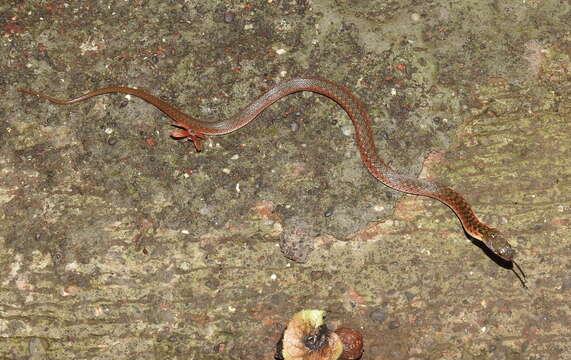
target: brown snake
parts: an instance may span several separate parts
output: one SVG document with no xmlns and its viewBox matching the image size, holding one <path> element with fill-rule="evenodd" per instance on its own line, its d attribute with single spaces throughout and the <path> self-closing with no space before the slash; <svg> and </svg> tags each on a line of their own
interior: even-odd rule
<svg viewBox="0 0 571 360">
<path fill-rule="evenodd" d="M 19 91 L 46 99 L 57 104 L 71 104 L 83 101 L 94 96 L 111 93 L 122 93 L 136 96 L 155 106 L 173 120 L 172 125 L 179 128 L 170 134 L 175 139 L 192 141 L 197 151 L 201 150 L 201 141 L 207 135 L 219 135 L 231 133 L 246 125 L 260 114 L 265 109 L 278 100 L 290 94 L 302 91 L 314 92 L 332 99 L 342 107 L 351 119 L 355 130 L 355 137 L 363 164 L 373 176 L 385 185 L 401 192 L 430 197 L 439 200 L 451 208 L 460 220 L 465 231 L 472 237 L 480 241 L 494 253 L 502 259 L 517 265 L 514 261 L 515 253 L 503 234 L 496 229 L 480 221 L 476 216 L 467 201 L 457 192 L 442 184 L 401 174 L 395 171 L 380 158 L 374 141 L 370 118 L 364 104 L 346 88 L 331 81 L 312 77 L 299 77 L 277 84 L 236 114 L 228 119 L 219 121 L 206 121 L 194 118 L 156 97 L 138 89 L 112 86 L 96 90 L 71 100 L 60 100 L 35 91 L 20 88 Z"/>
</svg>

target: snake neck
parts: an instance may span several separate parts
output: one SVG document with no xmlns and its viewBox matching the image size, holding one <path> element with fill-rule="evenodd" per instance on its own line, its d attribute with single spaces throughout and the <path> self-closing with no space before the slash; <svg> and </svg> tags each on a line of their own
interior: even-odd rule
<svg viewBox="0 0 571 360">
<path fill-rule="evenodd" d="M 456 191 L 442 184 L 401 174 L 390 167 L 376 155 L 370 156 L 371 152 L 367 152 L 363 160 L 371 174 L 378 180 L 387 186 L 401 192 L 428 197 L 438 200 L 448 206 L 457 216 L 466 232 L 471 236 L 478 240 L 483 240 L 485 234 L 492 228 L 478 219 L 468 202 Z"/>
</svg>

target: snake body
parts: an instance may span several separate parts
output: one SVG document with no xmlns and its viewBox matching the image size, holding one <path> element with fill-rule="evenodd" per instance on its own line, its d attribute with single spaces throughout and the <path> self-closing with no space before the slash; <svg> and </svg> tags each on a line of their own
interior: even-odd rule
<svg viewBox="0 0 571 360">
<path fill-rule="evenodd" d="M 346 88 L 332 81 L 313 77 L 299 77 L 277 84 L 230 118 L 218 121 L 206 121 L 194 118 L 153 95 L 137 89 L 113 86 L 99 89 L 69 100 L 61 100 L 32 90 L 20 89 L 20 91 L 46 99 L 57 104 L 71 104 L 83 101 L 94 96 L 111 93 L 120 93 L 129 94 L 140 98 L 155 106 L 174 121 L 172 125 L 179 128 L 170 135 L 178 140 L 191 140 L 198 151 L 202 148 L 200 142 L 207 135 L 219 135 L 231 133 L 245 126 L 276 101 L 290 94 L 303 91 L 318 93 L 331 99 L 341 106 L 351 119 L 355 130 L 355 137 L 363 164 L 375 178 L 390 188 L 406 193 L 430 197 L 439 200 L 451 208 L 457 216 L 466 232 L 472 237 L 480 241 L 500 258 L 513 263 L 515 252 L 504 235 L 496 229 L 480 221 L 467 201 L 457 192 L 446 186 L 439 183 L 400 174 L 385 163 L 380 157 L 374 140 L 370 117 L 363 103 Z"/>
</svg>

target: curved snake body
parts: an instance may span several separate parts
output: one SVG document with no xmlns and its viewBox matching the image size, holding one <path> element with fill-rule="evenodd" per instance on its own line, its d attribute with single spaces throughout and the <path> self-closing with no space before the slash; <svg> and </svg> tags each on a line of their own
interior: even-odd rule
<svg viewBox="0 0 571 360">
<path fill-rule="evenodd" d="M 401 174 L 395 171 L 380 158 L 374 141 L 370 118 L 364 104 L 346 88 L 331 81 L 313 77 L 299 77 L 277 84 L 233 116 L 227 119 L 218 121 L 205 121 L 192 117 L 153 95 L 137 89 L 113 86 L 96 90 L 70 100 L 60 100 L 36 91 L 20 89 L 21 92 L 38 96 L 57 104 L 71 104 L 83 101 L 94 96 L 111 93 L 121 93 L 133 95 L 150 103 L 174 120 L 173 126 L 179 128 L 171 134 L 175 139 L 192 141 L 198 151 L 202 148 L 200 142 L 207 135 L 219 135 L 231 133 L 246 125 L 276 101 L 290 94 L 302 91 L 314 92 L 328 97 L 340 105 L 349 116 L 355 128 L 355 137 L 363 164 L 375 178 L 387 186 L 402 192 L 434 198 L 449 206 L 459 218 L 464 229 L 472 237 L 483 242 L 490 250 L 506 261 L 513 262 L 515 252 L 501 232 L 479 220 L 466 200 L 457 192 L 442 184 Z"/>
</svg>

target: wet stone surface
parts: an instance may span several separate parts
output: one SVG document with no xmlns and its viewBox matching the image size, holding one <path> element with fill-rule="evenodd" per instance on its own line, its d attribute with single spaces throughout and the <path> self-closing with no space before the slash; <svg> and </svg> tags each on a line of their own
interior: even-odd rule
<svg viewBox="0 0 571 360">
<path fill-rule="evenodd" d="M 0 137 L 0 358 L 271 359 L 277 342 L 291 315 L 302 309 L 325 309 L 332 327 L 350 327 L 364 334 L 365 359 L 543 359 L 571 357 L 568 271 L 571 207 L 570 118 L 569 3 L 555 1 L 455 2 L 384 2 L 273 1 L 224 4 L 204 1 L 118 2 L 105 6 L 90 0 L 78 2 L 7 2 L 0 4 Z M 207 139 L 200 154 L 189 144 L 170 140 L 170 120 L 144 101 L 121 95 L 99 96 L 79 105 L 59 106 L 15 91 L 27 87 L 66 99 L 109 84 L 142 88 L 196 117 L 212 120 L 228 117 L 278 82 L 302 74 L 317 75 L 343 84 L 367 105 L 381 156 L 398 171 L 447 183 L 465 196 L 482 219 L 505 232 L 518 253 L 517 261 L 528 275 L 528 290 L 523 289 L 513 274 L 468 240 L 450 209 L 435 201 L 396 193 L 373 179 L 360 162 L 349 117 L 331 100 L 309 92 L 291 95 L 268 108 L 253 123 L 235 133 Z"/>
</svg>

